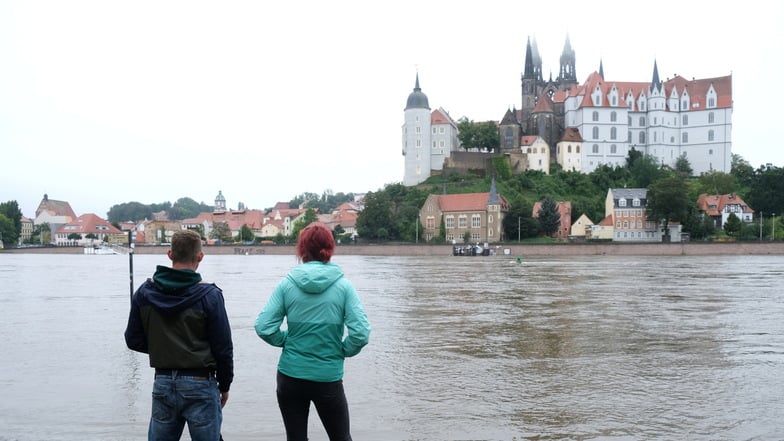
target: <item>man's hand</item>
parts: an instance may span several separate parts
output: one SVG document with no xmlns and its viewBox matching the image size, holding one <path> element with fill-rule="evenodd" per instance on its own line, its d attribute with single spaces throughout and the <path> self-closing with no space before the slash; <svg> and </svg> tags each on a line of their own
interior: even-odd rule
<svg viewBox="0 0 784 441">
<path fill-rule="evenodd" d="M 229 396 L 229 392 L 227 391 L 225 392 L 221 392 L 220 395 L 221 408 L 223 408 L 226 404 L 228 400 Z"/>
</svg>

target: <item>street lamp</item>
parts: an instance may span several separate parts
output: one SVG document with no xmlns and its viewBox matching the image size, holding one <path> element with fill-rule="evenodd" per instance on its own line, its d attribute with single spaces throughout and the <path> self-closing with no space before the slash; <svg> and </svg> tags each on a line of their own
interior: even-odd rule
<svg viewBox="0 0 784 441">
<path fill-rule="evenodd" d="M 772 241 L 775 241 L 775 213 L 772 213 Z"/>
<path fill-rule="evenodd" d="M 521 238 L 521 232 L 520 230 L 521 226 L 521 218 L 522 217 L 518 216 L 518 243 L 520 242 Z"/>
<path fill-rule="evenodd" d="M 759 226 L 759 232 L 760 230 L 759 236 L 759 240 L 762 241 L 762 236 L 763 218 L 763 213 L 764 212 L 760 211 Z"/>
</svg>

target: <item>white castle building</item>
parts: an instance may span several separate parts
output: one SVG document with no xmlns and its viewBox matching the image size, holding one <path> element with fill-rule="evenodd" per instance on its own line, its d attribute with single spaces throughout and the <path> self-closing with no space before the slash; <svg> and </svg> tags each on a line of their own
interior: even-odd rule
<svg viewBox="0 0 784 441">
<path fill-rule="evenodd" d="M 567 35 L 558 78 L 547 81 L 542 80 L 542 63 L 535 41 L 527 43 L 524 73 L 522 77 L 522 105 L 520 110 L 509 109 L 498 124 L 501 143 L 497 152 L 519 151 L 525 156 L 528 169 L 544 161 L 532 161 L 526 155 L 535 151 L 525 144 L 532 137 L 540 137 L 547 145 L 551 162 L 556 162 L 566 169 L 588 173 L 603 165 L 624 166 L 630 150 L 634 149 L 654 158 L 661 164 L 673 167 L 680 157 L 687 159 L 695 175 L 712 171 L 730 173 L 732 158 L 732 76 L 689 80 L 679 75 L 661 82 L 655 60 L 651 82 L 638 82 L 606 80 L 601 61 L 598 73 L 594 71 L 581 86 L 575 79 L 575 56 Z M 403 127 L 403 153 L 405 160 L 404 185 L 415 185 L 427 179 L 433 171 L 442 171 L 445 157 L 460 149 L 457 125 L 443 108 L 431 112 L 427 97 L 421 90 L 417 73 L 414 90 L 408 96 Z"/>
</svg>

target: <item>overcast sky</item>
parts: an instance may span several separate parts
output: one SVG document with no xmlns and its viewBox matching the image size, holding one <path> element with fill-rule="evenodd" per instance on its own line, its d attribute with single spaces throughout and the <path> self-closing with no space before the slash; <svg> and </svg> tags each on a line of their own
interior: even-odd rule
<svg viewBox="0 0 784 441">
<path fill-rule="evenodd" d="M 475 121 L 500 120 L 508 108 L 521 106 L 521 79 L 527 37 L 537 39 L 545 77 L 556 76 L 567 33 L 576 54 L 577 79 L 582 83 L 603 62 L 606 81 L 650 81 L 655 59 L 662 79 L 678 74 L 689 79 L 733 75 L 733 149 L 755 167 L 768 162 L 784 167 L 784 149 L 779 148 L 774 104 L 782 69 L 784 14 L 772 2 L 741 8 L 710 1 L 604 2 L 560 1 L 540 10 L 530 2 L 397 1 L 393 2 L 333 1 L 264 2 L 260 1 L 0 1 L 0 202 L 17 200 L 24 215 L 32 218 L 45 192 L 52 199 L 69 201 L 77 215 L 93 212 L 104 218 L 112 205 L 128 202 L 158 203 L 186 197 L 212 205 L 220 189 L 231 207 L 266 208 L 305 192 L 365 193 L 402 180 L 404 171 L 401 140 L 402 112 L 417 75 L 432 109 L 443 107 L 456 119 L 464 116 Z"/>
</svg>

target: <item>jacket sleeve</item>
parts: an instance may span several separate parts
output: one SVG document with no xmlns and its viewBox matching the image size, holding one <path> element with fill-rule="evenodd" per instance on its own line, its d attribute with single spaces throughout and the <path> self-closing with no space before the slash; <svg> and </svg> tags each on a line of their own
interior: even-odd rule
<svg viewBox="0 0 784 441">
<path fill-rule="evenodd" d="M 348 331 L 346 336 L 343 341 L 343 351 L 345 357 L 351 357 L 356 355 L 360 352 L 362 348 L 368 344 L 371 327 L 368 320 L 356 291 L 352 284 L 346 280 L 346 301 L 344 322 Z"/>
<path fill-rule="evenodd" d="M 131 305 L 126 329 L 124 335 L 127 347 L 132 350 L 143 353 L 148 353 L 148 341 L 142 323 L 139 304 L 141 294 L 139 290 L 137 290 L 132 297 Z"/>
<path fill-rule="evenodd" d="M 258 336 L 266 342 L 273 346 L 279 347 L 283 347 L 287 336 L 287 330 L 282 330 L 281 325 L 285 316 L 284 291 L 285 291 L 284 284 L 287 282 L 284 280 L 275 288 L 270 298 L 265 306 L 258 315 L 255 324 L 255 330 Z"/>
<path fill-rule="evenodd" d="M 213 292 L 206 298 L 208 302 L 207 326 L 209 334 L 208 339 L 209 339 L 210 349 L 216 361 L 217 367 L 216 379 L 218 380 L 219 390 L 223 392 L 229 391 L 234 376 L 233 367 L 233 345 L 230 325 L 225 307 L 225 301 L 221 289 L 215 286 Z"/>
</svg>

